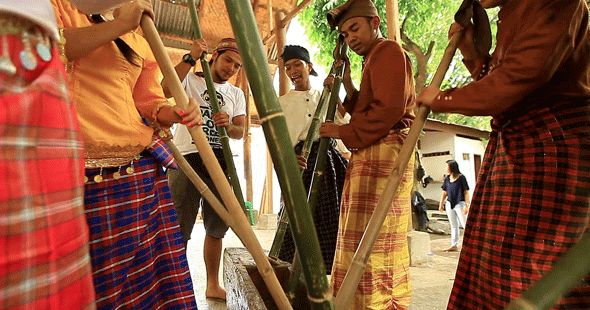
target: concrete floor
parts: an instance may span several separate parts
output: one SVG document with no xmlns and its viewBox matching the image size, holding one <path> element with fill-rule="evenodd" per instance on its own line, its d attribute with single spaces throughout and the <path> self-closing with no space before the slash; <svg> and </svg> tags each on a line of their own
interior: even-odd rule
<svg viewBox="0 0 590 310">
<path fill-rule="evenodd" d="M 409 310 L 437 310 L 446 308 L 454 279 L 458 260 L 459 252 L 449 253 L 442 251 L 450 246 L 450 236 L 443 236 L 431 234 L 431 246 L 434 257 L 430 263 L 410 268 L 410 274 L 413 286 L 412 301 Z M 205 233 L 202 223 L 196 223 L 188 247 L 187 255 L 196 297 L 199 310 L 228 310 L 224 302 L 205 298 L 205 286 L 206 282 L 205 269 L 203 258 L 203 244 Z M 254 228 L 255 233 L 263 249 L 269 249 L 275 234 L 275 230 L 259 230 Z M 224 247 L 244 247 L 230 228 L 223 242 Z M 223 279 L 222 270 L 220 270 L 220 282 L 223 287 Z"/>
</svg>

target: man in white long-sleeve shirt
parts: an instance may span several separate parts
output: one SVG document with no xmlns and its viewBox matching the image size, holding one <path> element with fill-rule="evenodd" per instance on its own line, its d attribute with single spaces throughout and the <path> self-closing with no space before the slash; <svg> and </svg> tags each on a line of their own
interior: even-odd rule
<svg viewBox="0 0 590 310">
<path fill-rule="evenodd" d="M 309 57 L 309 52 L 303 47 L 295 45 L 286 45 L 282 56 L 287 74 L 295 88 L 278 99 L 284 112 L 292 144 L 295 149 L 296 155 L 300 153 L 321 96 L 322 90 L 312 89 L 309 79 L 310 75 L 317 76 Z M 347 160 L 335 149 L 337 141 L 333 140 L 328 150 L 326 165 L 319 195 L 318 204 L 315 208 L 314 219 L 322 253 L 327 271 L 331 270 L 335 247 L 338 224 L 340 200 L 346 172 Z M 306 163 L 302 156 L 297 155 L 300 168 L 304 169 L 303 178 L 304 186 L 309 189 L 318 152 L 319 140 L 315 140 Z M 291 262 L 295 252 L 295 246 L 289 229 L 285 235 L 279 255 L 280 259 Z M 335 116 L 335 123 L 344 124 L 348 122 L 349 117 L 340 106 Z M 285 211 L 282 206 L 281 212 Z M 324 114 L 322 120 L 326 119 Z"/>
</svg>

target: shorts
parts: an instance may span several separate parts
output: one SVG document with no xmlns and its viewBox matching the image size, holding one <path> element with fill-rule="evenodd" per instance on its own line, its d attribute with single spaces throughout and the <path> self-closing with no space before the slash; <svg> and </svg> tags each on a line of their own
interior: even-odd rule
<svg viewBox="0 0 590 310">
<path fill-rule="evenodd" d="M 186 175 L 181 169 L 175 170 L 169 168 L 168 175 L 169 185 L 185 244 L 190 240 L 192 231 L 195 223 L 199 207 L 202 206 L 202 212 L 204 225 L 206 234 L 216 238 L 223 238 L 229 227 L 214 210 L 208 201 L 202 195 Z M 185 158 L 204 182 L 218 199 L 222 201 L 218 192 L 198 153 L 192 153 L 184 156 Z M 227 170 L 223 156 L 222 150 L 213 149 L 223 170 Z"/>
</svg>

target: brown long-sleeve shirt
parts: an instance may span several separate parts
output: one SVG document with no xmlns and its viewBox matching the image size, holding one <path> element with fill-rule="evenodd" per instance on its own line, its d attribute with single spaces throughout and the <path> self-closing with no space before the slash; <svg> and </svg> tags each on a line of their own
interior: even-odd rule
<svg viewBox="0 0 590 310">
<path fill-rule="evenodd" d="M 503 5 L 499 14 L 497 41 L 496 48 L 491 58 L 465 62 L 475 81 L 464 87 L 441 92 L 431 107 L 434 112 L 442 112 L 459 113 L 467 115 L 490 115 L 505 119 L 524 114 L 532 105 L 546 107 L 561 99 L 590 98 L 590 41 L 588 25 L 588 8 L 584 0 L 510 0 Z"/>
<path fill-rule="evenodd" d="M 369 53 L 365 58 L 360 90 L 355 92 L 350 100 L 346 99 L 342 104 L 351 116 L 350 123 L 339 127 L 339 135 L 346 147 L 353 150 L 370 146 L 386 135 L 393 128 L 404 128 L 409 127 L 415 117 L 413 111 L 415 103 L 415 92 L 410 59 L 397 42 L 380 38 L 375 41 Z"/>
</svg>

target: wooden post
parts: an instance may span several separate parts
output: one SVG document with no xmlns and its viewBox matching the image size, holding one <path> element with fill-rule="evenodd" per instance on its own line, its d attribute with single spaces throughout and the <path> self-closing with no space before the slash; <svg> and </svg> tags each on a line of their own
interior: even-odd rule
<svg viewBox="0 0 590 310">
<path fill-rule="evenodd" d="M 397 0 L 386 0 L 386 12 L 387 18 L 388 34 L 388 38 L 396 41 L 401 44 L 400 24 L 399 21 L 399 8 Z"/>
<path fill-rule="evenodd" d="M 266 158 L 266 173 L 260 211 L 260 214 L 273 214 L 273 164 L 270 152 L 267 147 Z"/>
<path fill-rule="evenodd" d="M 281 96 L 289 92 L 290 88 L 290 83 L 286 74 L 286 70 L 282 59 L 280 56 L 284 48 L 286 40 L 286 32 L 283 20 L 285 16 L 284 12 L 278 11 L 275 16 L 275 31 L 277 34 L 277 42 L 276 46 L 277 50 L 278 65 L 279 77 L 279 95 Z"/>
<path fill-rule="evenodd" d="M 397 0 L 386 0 L 386 12 L 387 16 L 388 36 L 389 39 L 394 40 L 401 44 L 401 38 L 399 18 L 399 8 Z M 409 208 L 409 216 L 407 232 L 413 231 L 412 205 L 410 201 Z"/>
<path fill-rule="evenodd" d="M 250 105 L 250 89 L 248 83 L 247 76 L 243 68 L 240 72 L 240 87 L 243 91 L 245 95 L 246 107 L 246 122 L 244 126 L 244 140 L 243 144 L 244 164 L 244 177 L 246 181 L 246 200 L 253 204 L 253 195 L 252 172 L 251 146 L 252 140 L 252 135 L 250 131 L 251 123 L 251 115 L 252 113 Z"/>
</svg>

